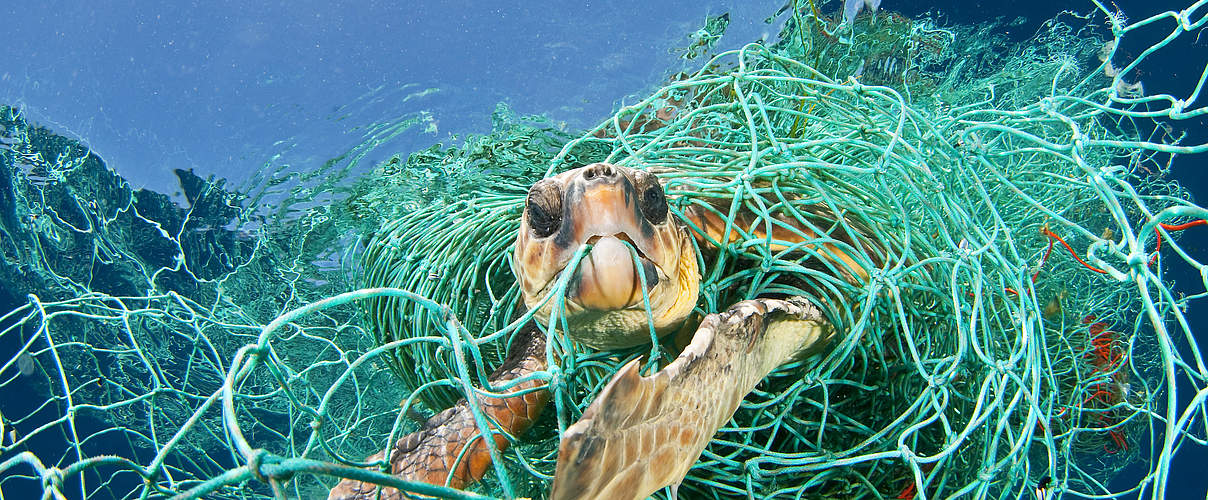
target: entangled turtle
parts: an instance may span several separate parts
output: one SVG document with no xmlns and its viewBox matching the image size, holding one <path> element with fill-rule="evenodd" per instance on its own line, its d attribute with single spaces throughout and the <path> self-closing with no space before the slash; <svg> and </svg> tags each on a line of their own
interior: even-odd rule
<svg viewBox="0 0 1208 500">
<path fill-rule="evenodd" d="M 718 211 L 694 207 L 684 210 L 684 220 L 670 214 L 663 187 L 654 173 L 598 162 L 544 179 L 530 187 L 514 249 L 513 265 L 526 305 L 544 325 L 558 306 L 546 297 L 556 293 L 577 251 L 586 244 L 592 247 L 566 279 L 565 317 L 568 336 L 591 348 L 610 349 L 651 342 L 647 308 L 659 336 L 679 330 L 689 332 L 699 293 L 699 265 L 694 236 L 704 249 L 735 239 L 738 227 L 780 249 L 812 250 L 851 281 L 866 280 L 867 272 L 836 245 L 810 241 L 835 241 L 835 234 L 822 238 L 788 218 L 771 221 L 740 213 L 723 220 Z M 637 359 L 621 368 L 579 419 L 562 435 L 551 498 L 643 498 L 666 486 L 676 488 L 717 430 L 730 419 L 743 398 L 771 371 L 786 362 L 825 346 L 835 333 L 816 305 L 800 297 L 748 299 L 700 320 L 690 341 L 674 361 L 650 376 L 640 376 Z M 422 429 L 399 439 L 389 453 L 390 472 L 404 479 L 461 488 L 483 477 L 492 460 L 465 399 L 427 421 Z M 478 397 L 481 407 L 491 424 L 514 435 L 522 434 L 537 418 L 550 399 L 542 381 L 530 380 L 514 385 L 503 398 Z M 546 367 L 546 338 L 532 323 L 514 337 L 505 361 L 488 379 L 496 386 Z M 331 491 L 329 499 L 403 498 L 398 490 L 345 479 Z M 509 442 L 496 433 L 495 444 L 502 449 Z M 828 211 L 816 210 L 813 216 L 828 216 Z M 382 460 L 385 451 L 367 459 Z"/>
</svg>

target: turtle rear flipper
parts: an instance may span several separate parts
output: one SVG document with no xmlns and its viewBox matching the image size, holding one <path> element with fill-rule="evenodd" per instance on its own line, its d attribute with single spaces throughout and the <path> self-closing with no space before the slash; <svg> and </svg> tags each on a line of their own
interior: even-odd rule
<svg viewBox="0 0 1208 500">
<path fill-rule="evenodd" d="M 643 499 L 663 487 L 678 485 L 718 429 L 730 419 L 745 396 L 771 371 L 789 360 L 824 347 L 834 334 L 819 309 L 800 297 L 785 300 L 761 299 L 739 302 L 721 314 L 709 314 L 700 325 L 690 345 L 671 364 L 647 378 L 638 374 L 638 359 L 622 368 L 574 425 L 562 436 L 551 500 L 575 498 L 592 499 Z"/>
<path fill-rule="evenodd" d="M 390 465 L 390 473 L 403 480 L 461 489 L 482 479 L 492 465 L 491 453 L 466 398 L 432 417 L 420 429 L 397 440 L 387 456 L 385 450 L 369 457 L 368 462 L 386 460 Z M 477 395 L 477 402 L 494 433 L 492 438 L 495 448 L 502 451 L 510 445 L 503 432 L 515 436 L 525 433 L 539 417 L 551 397 L 545 381 L 535 379 L 518 383 L 499 397 Z M 545 335 L 531 322 L 516 334 L 504 363 L 488 378 L 492 385 L 502 385 L 546 368 Z M 328 500 L 395 500 L 414 497 L 396 489 L 351 479 L 344 479 L 329 492 Z"/>
</svg>

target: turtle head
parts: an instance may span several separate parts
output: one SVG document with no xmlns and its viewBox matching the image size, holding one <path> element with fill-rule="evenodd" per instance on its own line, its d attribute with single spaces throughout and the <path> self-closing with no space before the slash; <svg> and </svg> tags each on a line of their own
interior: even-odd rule
<svg viewBox="0 0 1208 500">
<path fill-rule="evenodd" d="M 527 306 L 532 309 L 557 288 L 558 278 L 570 272 L 566 295 L 565 313 L 571 337 L 594 348 L 613 348 L 637 345 L 650 340 L 643 298 L 643 276 L 656 331 L 664 333 L 679 326 L 690 313 L 697 299 L 700 278 L 695 254 L 686 229 L 670 215 L 662 186 L 654 175 L 647 172 L 599 162 L 541 180 L 530 188 L 514 252 L 513 266 Z M 535 313 L 539 321 L 547 324 L 556 303 L 551 299 Z M 585 245 L 592 245 L 589 252 L 574 269 L 568 268 L 575 253 Z M 636 249 L 637 263 L 628 248 Z"/>
</svg>

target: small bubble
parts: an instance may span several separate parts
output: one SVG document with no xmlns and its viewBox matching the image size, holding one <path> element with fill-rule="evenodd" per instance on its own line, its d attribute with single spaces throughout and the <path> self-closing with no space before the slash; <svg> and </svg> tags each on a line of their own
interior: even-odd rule
<svg viewBox="0 0 1208 500">
<path fill-rule="evenodd" d="M 22 351 L 18 356 L 17 363 L 22 376 L 32 376 L 35 369 L 35 362 L 32 356 L 28 352 Z"/>
</svg>

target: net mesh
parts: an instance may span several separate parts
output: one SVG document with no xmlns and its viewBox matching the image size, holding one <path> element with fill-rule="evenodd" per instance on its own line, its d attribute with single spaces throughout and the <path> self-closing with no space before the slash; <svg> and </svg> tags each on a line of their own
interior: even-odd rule
<svg viewBox="0 0 1208 500">
<path fill-rule="evenodd" d="M 700 313 L 716 312 L 741 299 L 773 293 L 803 295 L 825 307 L 841 338 L 827 353 L 782 367 L 756 388 L 690 471 L 679 492 L 692 497 L 880 497 L 1025 496 L 1046 475 L 1055 490 L 1079 496 L 1160 493 L 1177 450 L 1205 444 L 1208 376 L 1185 311 L 1204 295 L 1204 266 L 1175 239 L 1208 216 L 1167 174 L 1172 155 L 1202 153 L 1208 145 L 1185 145 L 1165 122 L 1201 116 L 1191 98 L 1146 94 L 1130 73 L 1145 58 L 1124 62 L 1115 49 L 1132 30 L 1171 23 L 1174 35 L 1153 45 L 1154 52 L 1208 22 L 1202 11 L 1171 12 L 1133 23 L 1103 5 L 1047 23 L 1025 44 L 994 37 L 992 27 L 948 28 L 883 12 L 844 24 L 809 3 L 793 4 L 778 42 L 718 54 L 588 131 L 568 134 L 536 117 L 516 117 L 500 107 L 493 134 L 384 161 L 361 180 L 342 182 L 357 169 L 358 149 L 313 174 L 269 179 L 268 190 L 243 195 L 181 172 L 187 209 L 156 193 L 133 191 L 82 146 L 26 123 L 17 110 L 3 109 L 3 273 L 21 294 L 1 320 L 0 495 L 133 498 L 164 495 L 185 498 L 321 497 L 340 476 L 358 478 L 429 494 L 468 498 L 478 494 L 401 483 L 361 461 L 472 390 L 488 393 L 487 377 L 523 318 L 508 256 L 529 184 L 545 175 L 601 160 L 653 171 L 664 181 L 674 215 L 693 205 L 720 214 L 741 237 L 698 249 L 702 273 Z M 618 366 L 643 355 L 653 370 L 676 355 L 662 344 L 606 353 L 588 351 L 553 331 L 549 370 L 555 409 L 502 455 L 504 463 L 475 489 L 490 496 L 540 496 L 552 477 L 559 432 L 576 419 Z M 737 222 L 739 213 L 755 213 L 758 226 L 788 218 L 819 235 L 810 245 L 782 251 Z M 867 280 L 848 280 L 819 243 L 831 244 L 871 271 Z M 411 119 L 372 129 L 364 149 L 416 122 Z M 1125 484 L 1110 481 L 1130 463 L 1148 472 Z M 1174 288 L 1173 269 L 1198 272 L 1202 281 Z"/>
</svg>

